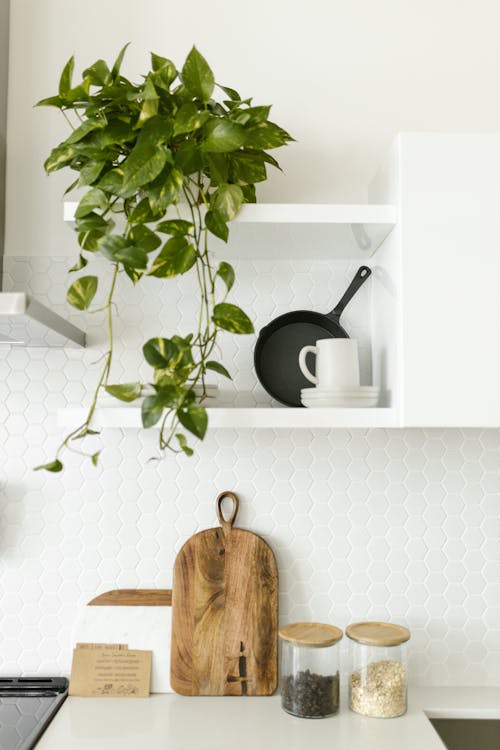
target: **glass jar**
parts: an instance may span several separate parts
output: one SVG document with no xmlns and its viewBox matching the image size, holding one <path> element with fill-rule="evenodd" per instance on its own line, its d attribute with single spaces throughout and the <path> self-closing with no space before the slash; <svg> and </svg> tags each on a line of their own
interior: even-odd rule
<svg viewBox="0 0 500 750">
<path fill-rule="evenodd" d="M 334 626 L 318 623 L 293 623 L 282 627 L 279 631 L 281 643 L 281 692 L 282 708 L 288 713 L 300 718 L 323 718 L 337 713 L 339 706 L 339 649 L 337 644 L 343 637 L 343 631 Z"/>
<path fill-rule="evenodd" d="M 403 715 L 407 709 L 407 662 L 406 643 L 410 637 L 410 631 L 403 626 L 380 622 L 362 622 L 349 625 L 346 629 L 346 634 L 350 639 L 350 649 L 349 706 L 354 712 L 375 718 L 393 718 Z"/>
</svg>

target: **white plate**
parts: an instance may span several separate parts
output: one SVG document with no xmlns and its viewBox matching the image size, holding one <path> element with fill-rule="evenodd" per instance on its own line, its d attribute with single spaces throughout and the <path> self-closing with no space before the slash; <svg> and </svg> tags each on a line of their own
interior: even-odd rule
<svg viewBox="0 0 500 750">
<path fill-rule="evenodd" d="M 303 397 L 301 399 L 303 406 L 310 408 L 368 408 L 375 407 L 378 402 L 378 396 L 372 396 L 374 397 L 357 398 L 353 397 L 349 398 L 345 397 L 335 397 L 320 399 L 314 399 L 310 400 Z"/>
<path fill-rule="evenodd" d="M 362 396 L 371 396 L 379 393 L 379 387 L 367 386 L 361 386 L 357 388 L 335 388 L 329 389 L 309 388 L 305 388 L 301 390 L 301 395 L 308 397 L 336 397 L 353 396 L 357 397 Z"/>
<path fill-rule="evenodd" d="M 336 399 L 345 400 L 345 399 L 354 400 L 360 400 L 360 401 L 369 399 L 370 400 L 379 397 L 379 393 L 375 392 L 376 393 L 362 395 L 356 394 L 331 394 L 319 396 L 311 396 L 303 394 L 301 396 L 301 400 L 307 400 L 311 402 Z"/>
</svg>

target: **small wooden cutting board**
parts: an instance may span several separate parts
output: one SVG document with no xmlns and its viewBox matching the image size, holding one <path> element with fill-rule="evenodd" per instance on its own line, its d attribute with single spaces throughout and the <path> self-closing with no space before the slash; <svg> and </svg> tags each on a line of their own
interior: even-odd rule
<svg viewBox="0 0 500 750">
<path fill-rule="evenodd" d="M 176 692 L 186 695 L 250 695 L 272 695 L 277 685 L 278 572 L 274 555 L 268 544 L 258 536 L 246 530 L 233 528 L 238 509 L 238 498 L 233 492 L 223 492 L 216 499 L 216 510 L 221 526 L 197 533 L 186 542 L 177 556 L 174 568 L 172 602 L 171 686 Z M 233 504 L 231 516 L 226 521 L 222 512 L 222 502 L 227 497 Z"/>
</svg>

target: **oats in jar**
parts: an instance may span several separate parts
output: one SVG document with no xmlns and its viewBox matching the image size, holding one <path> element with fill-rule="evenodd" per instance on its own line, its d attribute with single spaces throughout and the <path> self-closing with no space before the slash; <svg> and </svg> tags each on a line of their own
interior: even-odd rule
<svg viewBox="0 0 500 750">
<path fill-rule="evenodd" d="M 406 671 L 404 665 L 398 661 L 381 660 L 377 662 L 372 662 L 362 669 L 352 673 L 350 677 L 350 707 L 353 711 L 367 716 L 381 718 L 392 718 L 402 715 L 406 710 Z"/>
</svg>

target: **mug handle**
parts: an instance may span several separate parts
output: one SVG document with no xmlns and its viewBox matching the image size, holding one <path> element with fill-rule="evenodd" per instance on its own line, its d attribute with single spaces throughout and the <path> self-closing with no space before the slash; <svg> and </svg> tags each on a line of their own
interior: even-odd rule
<svg viewBox="0 0 500 750">
<path fill-rule="evenodd" d="M 299 367 L 303 375 L 313 384 L 317 385 L 319 379 L 311 373 L 307 367 L 306 358 L 308 353 L 314 353 L 317 357 L 318 351 L 317 346 L 306 346 L 301 349 L 299 356 Z"/>
</svg>

